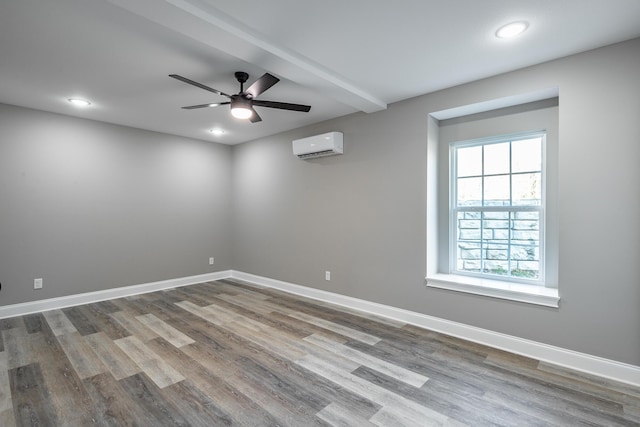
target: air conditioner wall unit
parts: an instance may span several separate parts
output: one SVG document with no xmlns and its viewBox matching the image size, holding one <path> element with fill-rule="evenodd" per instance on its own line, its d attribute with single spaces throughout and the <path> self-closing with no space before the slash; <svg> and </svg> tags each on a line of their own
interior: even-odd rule
<svg viewBox="0 0 640 427">
<path fill-rule="evenodd" d="M 307 159 L 334 155 L 343 153 L 343 134 L 340 132 L 329 132 L 324 134 L 293 140 L 293 154 L 302 159 Z"/>
</svg>

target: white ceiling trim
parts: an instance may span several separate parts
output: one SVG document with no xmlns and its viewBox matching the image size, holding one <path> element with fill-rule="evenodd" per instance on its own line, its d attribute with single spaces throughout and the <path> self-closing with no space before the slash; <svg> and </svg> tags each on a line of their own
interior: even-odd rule
<svg viewBox="0 0 640 427">
<path fill-rule="evenodd" d="M 202 0 L 167 0 L 163 3 L 151 0 L 141 0 L 133 2 L 126 0 L 107 0 L 128 11 L 225 53 L 255 65 L 296 83 L 319 91 L 346 105 L 368 113 L 386 109 L 386 103 L 359 88 L 328 68 L 292 50 L 278 45 L 262 34 Z"/>
</svg>

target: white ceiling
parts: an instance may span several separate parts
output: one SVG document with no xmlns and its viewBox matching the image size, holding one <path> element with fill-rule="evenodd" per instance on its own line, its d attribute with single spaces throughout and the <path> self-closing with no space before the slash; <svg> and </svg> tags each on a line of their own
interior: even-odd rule
<svg viewBox="0 0 640 427">
<path fill-rule="evenodd" d="M 372 112 L 386 108 L 387 104 L 448 87 L 640 36 L 640 0 L 324 0 L 320 1 L 266 0 L 0 0 L 0 102 L 228 144 L 235 144 L 359 111 Z M 250 73 L 249 84 L 266 72 L 277 75 L 282 81 L 257 98 L 312 105 L 310 114 L 256 107 L 264 121 L 255 124 L 231 118 L 228 106 L 185 111 L 178 107 L 227 100 L 221 97 L 167 77 L 174 72 L 230 94 L 237 93 L 240 87 L 232 75 L 236 70 Z M 530 29 L 516 40 L 499 40 L 493 35 L 500 25 L 517 20 L 528 20 Z M 85 97 L 94 103 L 87 109 L 77 109 L 65 101 L 70 97 Z M 218 126 L 227 132 L 215 137 L 207 131 Z"/>
</svg>

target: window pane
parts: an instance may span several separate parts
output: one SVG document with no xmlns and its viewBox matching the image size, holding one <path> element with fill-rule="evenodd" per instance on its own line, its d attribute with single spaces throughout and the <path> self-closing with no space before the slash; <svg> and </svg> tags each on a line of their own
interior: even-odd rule
<svg viewBox="0 0 640 427">
<path fill-rule="evenodd" d="M 518 141 L 514 141 L 512 144 L 512 173 L 525 172 L 541 171 L 542 167 L 542 137 L 536 137 L 538 138 Z"/>
<path fill-rule="evenodd" d="M 502 174 L 510 173 L 509 142 L 503 143 L 484 145 L 484 175 Z"/>
<path fill-rule="evenodd" d="M 484 238 L 490 243 L 508 243 L 509 239 L 509 213 L 504 211 L 504 219 L 489 219 L 496 217 L 490 213 L 484 213 L 482 225 Z"/>
<path fill-rule="evenodd" d="M 510 188 L 509 175 L 504 175 L 500 176 L 484 177 L 484 206 L 508 206 L 510 203 Z"/>
<path fill-rule="evenodd" d="M 525 174 L 512 175 L 513 195 L 513 206 L 539 206 L 541 203 L 542 186 L 541 177 L 541 173 L 529 173 Z"/>
<path fill-rule="evenodd" d="M 472 272 L 481 272 L 481 262 L 480 257 L 481 249 L 481 244 L 477 242 L 458 242 L 457 269 L 461 271 Z"/>
<path fill-rule="evenodd" d="M 539 239 L 540 217 L 539 212 L 513 212 L 511 215 L 511 233 L 512 237 L 511 242 L 511 275 L 514 277 L 534 279 L 538 279 L 540 272 L 540 243 Z"/>
<path fill-rule="evenodd" d="M 481 272 L 481 233 L 480 222 L 481 214 L 478 212 L 457 212 L 457 269 L 462 271 L 477 272 Z"/>
<path fill-rule="evenodd" d="M 488 274 L 509 275 L 509 253 L 510 219 L 509 212 L 482 212 L 483 244 L 483 272 Z"/>
<path fill-rule="evenodd" d="M 456 153 L 457 159 L 457 177 L 478 176 L 482 174 L 482 146 L 474 146 L 476 147 L 459 148 Z"/>
<path fill-rule="evenodd" d="M 458 234 L 458 241 L 481 241 L 480 213 L 476 212 L 458 212 L 457 216 Z"/>
<path fill-rule="evenodd" d="M 509 276 L 509 261 L 508 257 L 509 253 L 509 246 L 502 244 L 495 244 L 486 242 L 488 243 L 483 244 L 483 252 L 484 256 L 483 263 L 483 273 L 505 276 Z"/>
<path fill-rule="evenodd" d="M 457 180 L 457 206 L 481 206 L 482 202 L 482 178 L 461 178 Z"/>
</svg>

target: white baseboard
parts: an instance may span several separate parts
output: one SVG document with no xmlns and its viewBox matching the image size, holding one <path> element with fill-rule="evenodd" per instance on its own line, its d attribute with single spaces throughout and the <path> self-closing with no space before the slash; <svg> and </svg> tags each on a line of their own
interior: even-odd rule
<svg viewBox="0 0 640 427">
<path fill-rule="evenodd" d="M 98 291 L 28 302 L 4 306 L 0 306 L 0 319 L 73 306 L 97 302 L 161 290 L 205 282 L 218 280 L 231 277 L 231 270 L 222 271 L 186 277 L 115 288 Z"/>
<path fill-rule="evenodd" d="M 277 289 L 302 296 L 385 317 L 488 346 L 535 359 L 540 361 L 634 386 L 640 387 L 640 367 L 562 348 L 443 319 L 386 305 L 281 281 L 255 275 L 232 270 L 231 277 L 264 286 Z"/>
<path fill-rule="evenodd" d="M 640 367 L 500 333 L 427 315 L 369 301 L 233 270 L 227 270 L 205 274 L 98 291 L 5 306 L 0 306 L 0 319 L 129 296 L 166 289 L 228 278 L 234 278 L 271 288 L 396 320 L 467 340 L 528 357 L 544 362 L 627 384 L 640 388 Z"/>
</svg>

